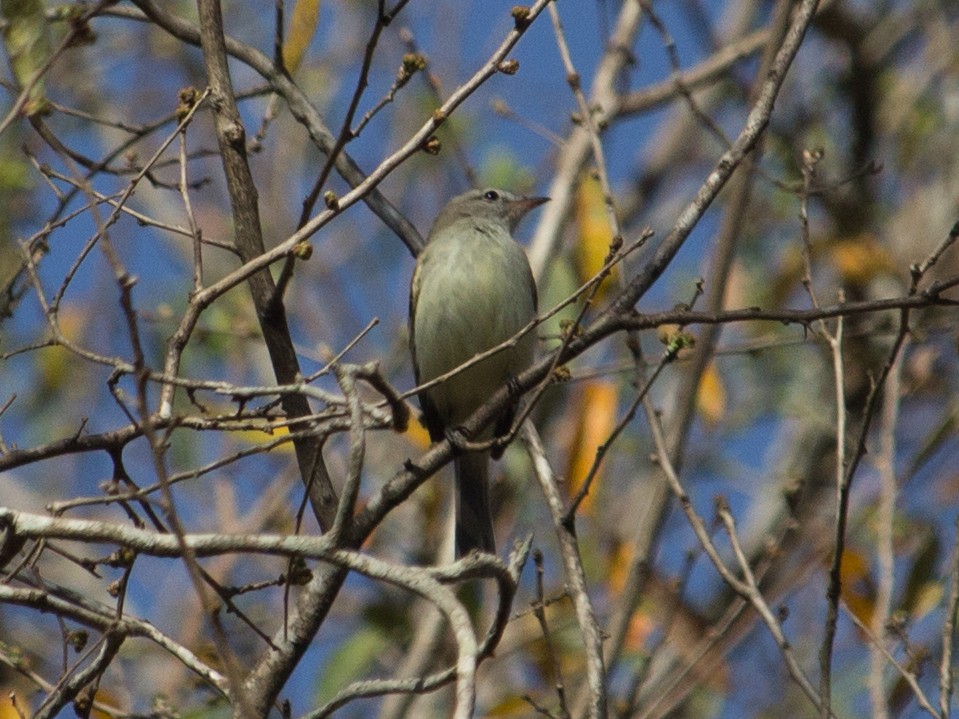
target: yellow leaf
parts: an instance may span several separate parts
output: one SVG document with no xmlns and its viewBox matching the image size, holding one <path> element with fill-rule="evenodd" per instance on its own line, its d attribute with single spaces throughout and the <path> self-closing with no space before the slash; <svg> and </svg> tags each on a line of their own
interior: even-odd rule
<svg viewBox="0 0 959 719">
<path fill-rule="evenodd" d="M 597 450 L 608 438 L 615 424 L 618 399 L 618 389 L 616 385 L 608 381 L 595 380 L 586 383 L 574 407 L 577 423 L 570 454 L 568 476 L 570 478 L 569 489 L 571 497 L 577 493 L 585 480 L 595 460 Z M 581 506 L 584 512 L 590 512 L 593 504 L 592 499 L 601 477 L 602 464 L 596 476 L 592 481 L 590 493 L 586 497 Z"/>
<path fill-rule="evenodd" d="M 577 240 L 575 246 L 575 262 L 580 280 L 584 282 L 594 276 L 604 265 L 610 250 L 610 244 L 613 238 L 613 233 L 606 204 L 600 183 L 592 174 L 585 174 L 578 186 L 575 201 L 575 216 L 577 231 Z M 612 284 L 607 277 L 598 296 L 602 296 Z"/>
<path fill-rule="evenodd" d="M 233 437 L 242 442 L 250 444 L 261 444 L 276 441 L 288 435 L 290 431 L 286 425 L 273 428 L 243 430 L 233 433 Z M 275 447 L 271 452 L 292 453 L 294 449 L 292 442 L 284 442 Z"/>
<path fill-rule="evenodd" d="M 487 716 L 496 717 L 528 716 L 530 712 L 530 704 L 526 701 L 518 694 L 511 692 L 501 699 L 487 711 Z"/>
<path fill-rule="evenodd" d="M 0 684 L 0 719 L 20 719 L 24 715 L 17 711 L 25 711 L 28 715 L 31 706 L 26 695 L 17 689 L 11 684 Z"/>
<path fill-rule="evenodd" d="M 42 396 L 48 397 L 55 394 L 63 388 L 64 384 L 71 382 L 71 370 L 76 367 L 75 357 L 68 350 L 60 346 L 55 346 L 47 349 L 37 355 L 36 369 L 38 373 L 36 385 Z"/>
<path fill-rule="evenodd" d="M 726 406 L 726 395 L 724 385 L 715 363 L 711 361 L 706 368 L 699 385 L 696 402 L 700 415 L 707 424 L 715 426 L 724 417 Z"/>
<path fill-rule="evenodd" d="M 632 651 L 639 651 L 646 647 L 657 630 L 661 629 L 661 627 L 654 617 L 644 610 L 640 609 L 634 613 L 629 622 L 626 635 L 624 639 L 624 646 Z"/>
<path fill-rule="evenodd" d="M 414 446 L 421 449 L 425 449 L 429 447 L 431 443 L 431 439 L 427 430 L 418 417 L 414 414 L 405 435 Z"/>
<path fill-rule="evenodd" d="M 865 285 L 879 274 L 888 273 L 895 273 L 897 269 L 890 255 L 872 234 L 863 234 L 843 239 L 830 245 L 830 257 L 844 284 Z"/>
<path fill-rule="evenodd" d="M 923 583 L 915 593 L 913 606 L 910 608 L 912 621 L 917 621 L 923 618 L 930 612 L 940 606 L 944 595 L 944 588 L 940 582 L 931 581 Z"/>
<path fill-rule="evenodd" d="M 118 707 L 123 705 L 120 698 L 105 689 L 101 688 L 96 692 L 95 701 L 104 705 Z M 91 719 L 111 719 L 115 715 L 94 707 L 90 714 Z"/>
<path fill-rule="evenodd" d="M 289 29 L 283 47 L 283 58 L 285 67 L 288 72 L 293 73 L 300 65 L 307 49 L 315 33 L 320 9 L 320 0 L 296 0 L 292 13 Z"/>
<path fill-rule="evenodd" d="M 60 391 L 66 383 L 76 383 L 78 375 L 75 355 L 65 348 L 59 345 L 48 348 L 38 355 L 39 358 L 36 365 L 38 373 L 37 386 L 42 396 L 49 396 Z M 87 325 L 88 316 L 84 311 L 74 306 L 67 305 L 61 308 L 58 314 L 59 329 L 66 338 L 73 340 L 83 338 Z"/>
<path fill-rule="evenodd" d="M 610 555 L 610 560 L 607 568 L 606 575 L 607 584 L 611 592 L 618 596 L 624 588 L 633 552 L 633 545 L 626 542 L 617 542 Z"/>
<path fill-rule="evenodd" d="M 898 275 L 899 271 L 894 260 L 886 248 L 871 234 L 864 233 L 848 237 L 827 237 L 813 242 L 811 249 L 813 276 L 825 265 L 834 269 L 842 286 L 864 286 L 879 275 Z M 801 247 L 792 244 L 782 255 L 779 269 L 773 276 L 769 284 L 770 302 L 781 305 L 797 289 L 806 272 L 806 259 Z"/>
<path fill-rule="evenodd" d="M 875 588 L 871 579 L 871 572 L 868 558 L 860 552 L 852 549 L 844 549 L 840 566 L 841 596 L 849 611 L 855 616 L 866 626 L 871 626 L 872 618 L 875 608 Z"/>
<path fill-rule="evenodd" d="M 901 608 L 907 611 L 913 622 L 919 620 L 938 605 L 939 599 L 936 592 L 942 593 L 942 587 L 939 577 L 939 566 L 942 560 L 939 537 L 925 525 L 917 526 L 912 522 L 903 518 L 904 526 L 897 528 L 897 534 L 906 533 L 918 540 L 917 551 L 912 552 L 911 563 L 905 585 L 905 590 L 901 603 Z"/>
</svg>

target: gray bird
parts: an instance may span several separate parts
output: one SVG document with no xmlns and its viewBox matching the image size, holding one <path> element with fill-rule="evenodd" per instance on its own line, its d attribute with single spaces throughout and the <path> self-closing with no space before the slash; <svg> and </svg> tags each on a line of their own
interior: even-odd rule
<svg viewBox="0 0 959 719">
<path fill-rule="evenodd" d="M 515 335 L 536 316 L 537 293 L 525 250 L 512 237 L 522 217 L 549 198 L 519 197 L 499 189 L 471 190 L 451 200 L 437 216 L 415 267 L 410 292 L 409 338 L 416 381 L 420 385 L 440 376 Z M 535 354 L 535 332 L 529 332 L 513 345 L 419 394 L 424 421 L 433 441 L 441 441 L 449 430 L 458 428 L 497 390 L 529 366 Z M 454 457 L 456 492 L 456 557 L 461 557 L 475 549 L 495 553 L 488 484 L 488 452 L 470 452 Z M 506 412 L 475 441 L 506 433 L 513 419 L 515 407 Z"/>
</svg>

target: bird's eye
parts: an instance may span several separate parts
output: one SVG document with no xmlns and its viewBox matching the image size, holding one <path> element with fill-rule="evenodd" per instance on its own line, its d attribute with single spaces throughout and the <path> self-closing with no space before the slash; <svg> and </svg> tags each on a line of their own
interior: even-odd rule
<svg viewBox="0 0 959 719">
<path fill-rule="evenodd" d="M 484 195 L 484 199 L 492 202 L 498 200 L 500 197 L 499 193 L 494 190 L 487 190 Z"/>
</svg>

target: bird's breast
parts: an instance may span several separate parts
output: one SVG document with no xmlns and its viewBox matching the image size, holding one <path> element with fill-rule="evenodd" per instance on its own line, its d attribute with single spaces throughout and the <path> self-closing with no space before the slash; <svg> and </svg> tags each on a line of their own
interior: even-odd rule
<svg viewBox="0 0 959 719">
<path fill-rule="evenodd" d="M 509 238 L 503 241 L 483 235 L 475 242 L 432 242 L 424 253 L 419 271 L 418 299 L 414 319 L 416 353 L 420 382 L 426 382 L 448 372 L 479 354 L 508 340 L 528 324 L 535 315 L 535 298 L 530 284 L 528 263 L 523 249 Z M 534 332 L 529 332 L 513 346 L 486 359 L 430 390 L 429 396 L 445 424 L 455 424 L 463 421 L 497 389 L 531 362 L 535 347 Z"/>
</svg>

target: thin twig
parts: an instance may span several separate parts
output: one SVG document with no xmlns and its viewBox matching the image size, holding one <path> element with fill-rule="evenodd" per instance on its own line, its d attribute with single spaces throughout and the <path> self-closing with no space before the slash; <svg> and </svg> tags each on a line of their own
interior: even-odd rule
<svg viewBox="0 0 959 719">
<path fill-rule="evenodd" d="M 570 524 L 564 523 L 563 501 L 557 486 L 556 478 L 537 432 L 529 421 L 523 425 L 520 435 L 532 462 L 535 476 L 549 508 L 560 547 L 567 585 L 574 607 L 585 654 L 586 676 L 589 689 L 589 715 L 594 719 L 604 719 L 607 715 L 607 687 L 602 645 L 603 636 L 597 621 L 589 596 L 575 532 Z"/>
<path fill-rule="evenodd" d="M 536 598 L 532 607 L 533 613 L 539 623 L 545 646 L 546 655 L 550 662 L 550 668 L 559 706 L 560 716 L 568 719 L 570 715 L 567 705 L 565 685 L 559 660 L 546 617 L 545 606 L 545 595 L 543 587 L 543 556 L 541 551 L 534 549 L 533 556 L 536 574 Z"/>
<path fill-rule="evenodd" d="M 873 716 L 877 719 L 887 719 L 889 713 L 884 672 L 887 654 L 885 644 L 885 628 L 891 616 L 895 575 L 894 532 L 897 497 L 896 462 L 897 450 L 896 433 L 900 401 L 903 354 L 899 353 L 895 360 L 883 394 L 880 433 L 880 449 L 875 463 L 878 471 L 880 486 L 876 518 L 876 548 L 878 577 L 874 607 L 871 619 L 871 633 L 874 639 L 870 652 L 870 670 L 868 682 Z"/>
<path fill-rule="evenodd" d="M 959 518 L 955 524 L 956 537 L 953 547 L 953 554 L 950 572 L 950 588 L 948 598 L 945 605 L 945 614 L 941 634 L 941 658 L 939 672 L 939 698 L 940 714 L 943 719 L 949 719 L 953 693 L 953 672 L 952 657 L 955 646 L 955 630 L 957 614 L 959 610 Z"/>
<path fill-rule="evenodd" d="M 749 602 L 762 618 L 778 647 L 791 677 L 817 709 L 821 709 L 819 696 L 799 664 L 778 620 L 761 594 L 745 555 L 740 548 L 728 511 L 724 516 L 723 507 L 719 508 L 720 517 L 724 518 L 743 579 L 736 577 L 726 565 L 714 543 L 705 522 L 695 510 L 689 496 L 683 488 L 669 458 L 664 434 L 659 417 L 648 398 L 644 404 L 656 451 L 656 458 L 673 493 L 676 497 L 701 545 L 721 577 L 731 589 Z"/>
</svg>

